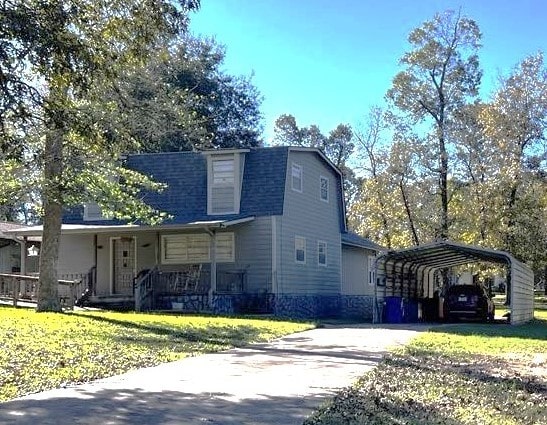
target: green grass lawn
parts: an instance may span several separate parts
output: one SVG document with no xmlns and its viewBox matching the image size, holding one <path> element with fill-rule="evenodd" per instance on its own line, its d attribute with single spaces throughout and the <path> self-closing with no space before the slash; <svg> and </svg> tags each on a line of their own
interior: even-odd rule
<svg viewBox="0 0 547 425">
<path fill-rule="evenodd" d="M 380 366 L 360 379 L 355 386 L 344 390 L 306 421 L 305 425 L 378 424 L 436 424 L 459 425 L 467 424 L 504 425 L 547 424 L 547 311 L 536 311 L 536 321 L 520 326 L 477 324 L 462 324 L 441 326 L 419 336 L 403 349 L 389 355 Z"/>
<path fill-rule="evenodd" d="M 150 314 L 103 312 L 85 312 L 58 314 L 50 313 L 37 313 L 32 310 L 0 306 L 0 401 L 5 401 L 26 394 L 58 387 L 64 384 L 82 382 L 122 373 L 129 370 L 184 358 L 185 356 L 218 351 L 254 342 L 270 340 L 283 335 L 311 328 L 312 324 L 270 320 Z"/>
</svg>

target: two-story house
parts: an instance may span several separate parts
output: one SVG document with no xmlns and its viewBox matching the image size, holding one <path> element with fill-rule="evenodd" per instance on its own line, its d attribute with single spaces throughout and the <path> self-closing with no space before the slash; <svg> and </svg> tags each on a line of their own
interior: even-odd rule
<svg viewBox="0 0 547 425">
<path fill-rule="evenodd" d="M 270 147 L 262 148 L 130 155 L 126 159 L 127 167 L 137 170 L 167 184 L 167 189 L 159 193 L 145 193 L 144 200 L 172 218 L 157 226 L 125 224 L 104 219 L 96 205 L 87 205 L 70 211 L 64 216 L 58 272 L 63 278 L 86 275 L 89 286 L 88 302 L 122 299 L 132 302 L 140 310 L 209 311 L 219 313 L 270 313 L 280 316 L 301 317 L 356 316 L 365 319 L 371 317 L 375 278 L 370 267 L 379 247 L 370 241 L 347 232 L 341 172 L 318 149 L 295 147 Z M 41 228 L 29 228 L 19 235 L 39 235 Z"/>
</svg>

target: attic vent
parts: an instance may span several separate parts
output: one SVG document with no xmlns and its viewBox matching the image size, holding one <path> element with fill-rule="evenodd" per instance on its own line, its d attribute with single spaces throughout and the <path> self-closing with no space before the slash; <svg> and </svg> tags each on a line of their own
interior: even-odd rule
<svg viewBox="0 0 547 425">
<path fill-rule="evenodd" d="M 214 215 L 223 214 L 237 214 L 239 211 L 239 206 L 241 186 L 241 165 L 240 154 L 234 154 L 213 155 L 209 156 L 208 173 L 208 214 Z"/>
<path fill-rule="evenodd" d="M 89 203 L 84 204 L 84 212 L 83 217 L 84 221 L 112 220 L 110 219 L 112 218 L 104 217 L 101 209 L 97 203 L 91 202 Z"/>
</svg>

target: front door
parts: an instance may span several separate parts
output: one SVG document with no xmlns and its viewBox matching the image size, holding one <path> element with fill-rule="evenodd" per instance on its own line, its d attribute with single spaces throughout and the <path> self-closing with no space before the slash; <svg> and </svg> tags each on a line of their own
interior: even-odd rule
<svg viewBox="0 0 547 425">
<path fill-rule="evenodd" d="M 130 237 L 123 238 L 112 238 L 112 294 L 130 295 L 133 295 L 133 279 L 135 275 L 135 239 Z"/>
</svg>

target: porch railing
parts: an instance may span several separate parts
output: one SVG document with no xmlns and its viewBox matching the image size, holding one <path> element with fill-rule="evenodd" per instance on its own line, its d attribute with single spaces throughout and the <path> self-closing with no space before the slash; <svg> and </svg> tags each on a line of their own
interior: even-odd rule
<svg viewBox="0 0 547 425">
<path fill-rule="evenodd" d="M 135 305 L 136 311 L 148 311 L 154 309 L 154 284 L 157 279 L 158 273 L 158 268 L 154 268 L 143 272 L 136 278 L 134 283 Z"/>
<path fill-rule="evenodd" d="M 17 306 L 19 301 L 27 301 L 36 302 L 39 280 L 39 276 L 31 276 L 25 275 L 0 273 L 0 297 L 7 298 L 12 301 L 13 306 Z M 76 291 L 78 286 L 81 282 L 77 280 L 58 279 L 59 289 L 59 298 L 62 306 L 66 308 L 73 309 L 76 297 Z"/>
<path fill-rule="evenodd" d="M 204 295 L 209 293 L 211 286 L 211 279 L 210 272 L 201 270 L 201 268 L 191 267 L 184 270 L 174 271 L 161 271 L 156 268 L 150 270 L 138 277 L 135 281 L 135 306 L 137 311 L 155 310 L 160 303 L 159 300 L 166 297 L 172 297 L 188 295 Z M 216 293 L 223 294 L 236 294 L 245 292 L 247 270 L 233 270 L 231 271 L 221 271 L 217 272 L 217 282 Z"/>
</svg>

